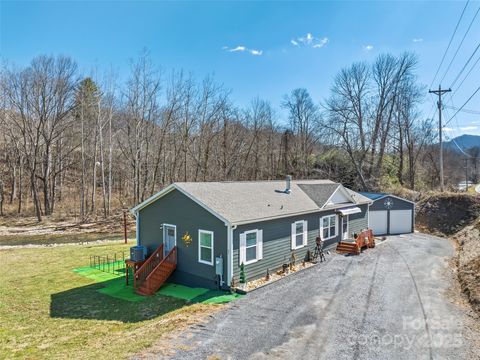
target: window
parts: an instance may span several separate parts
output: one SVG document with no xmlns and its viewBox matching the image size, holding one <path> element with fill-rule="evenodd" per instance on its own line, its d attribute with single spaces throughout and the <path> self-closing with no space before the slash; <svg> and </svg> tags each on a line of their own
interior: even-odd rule
<svg viewBox="0 0 480 360">
<path fill-rule="evenodd" d="M 257 232 L 255 231 L 256 232 L 251 232 L 246 234 L 246 261 L 247 263 L 257 259 Z"/>
<path fill-rule="evenodd" d="M 199 262 L 209 265 L 213 265 L 213 247 L 214 235 L 212 231 L 199 230 Z"/>
<path fill-rule="evenodd" d="M 337 216 L 335 215 L 328 215 L 330 216 L 325 216 L 321 218 L 320 223 L 321 221 L 322 236 L 322 240 L 325 240 L 330 239 L 336 236 L 337 236 Z"/>
<path fill-rule="evenodd" d="M 256 262 L 262 258 L 263 246 L 262 234 L 262 230 L 251 230 L 240 234 L 240 249 L 239 264 L 244 263 L 245 265 Z"/>
<path fill-rule="evenodd" d="M 292 232 L 291 236 L 292 244 L 292 249 L 297 249 L 307 245 L 307 221 L 301 220 L 303 221 L 298 221 L 294 223 L 292 223 Z"/>
</svg>

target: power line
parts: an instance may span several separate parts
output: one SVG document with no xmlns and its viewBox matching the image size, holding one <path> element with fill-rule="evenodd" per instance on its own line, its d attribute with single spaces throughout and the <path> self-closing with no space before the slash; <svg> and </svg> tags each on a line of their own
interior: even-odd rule
<svg viewBox="0 0 480 360">
<path fill-rule="evenodd" d="M 467 61 L 462 68 L 459 73 L 455 78 L 450 87 L 453 87 L 454 85 L 470 62 L 471 60 L 474 56 L 480 47 L 480 41 L 477 46 Z"/>
<path fill-rule="evenodd" d="M 432 81 L 430 85 L 430 89 L 432 87 L 433 83 L 434 83 L 444 61 L 449 49 L 457 31 L 466 9 L 468 5 L 470 0 L 467 0 L 467 1 L 463 9 L 459 19 L 456 25 L 453 33 L 451 37 L 448 45 L 445 51 L 441 61 L 439 65 Z"/>
<path fill-rule="evenodd" d="M 453 93 L 453 95 L 455 95 L 461 87 L 472 71 L 476 66 L 479 63 L 480 59 L 480 55 L 475 62 L 465 76 L 456 89 Z M 451 84 L 454 85 L 454 84 L 455 83 Z"/>
<path fill-rule="evenodd" d="M 441 83 L 442 83 L 446 76 L 449 70 L 459 51 L 474 22 L 477 16 L 480 11 L 480 7 L 479 7 L 476 12 L 469 25 L 460 43 L 457 48 L 457 49 L 450 62 L 440 82 Z"/>
<path fill-rule="evenodd" d="M 460 151 L 461 152 L 467 157 L 470 157 L 471 159 L 472 156 L 464 151 L 458 144 L 453 137 L 452 139 L 451 137 L 451 140 Z"/>
<path fill-rule="evenodd" d="M 469 109 L 461 109 L 462 112 L 471 114 L 480 115 L 480 111 L 473 110 Z M 453 110 L 457 110 L 460 109 L 454 106 L 446 106 L 444 107 Z"/>
<path fill-rule="evenodd" d="M 476 94 L 479 90 L 480 92 L 480 85 L 469 98 L 465 102 L 454 114 L 444 125 L 445 126 L 449 124 L 455 117 L 465 106 Z"/>
</svg>

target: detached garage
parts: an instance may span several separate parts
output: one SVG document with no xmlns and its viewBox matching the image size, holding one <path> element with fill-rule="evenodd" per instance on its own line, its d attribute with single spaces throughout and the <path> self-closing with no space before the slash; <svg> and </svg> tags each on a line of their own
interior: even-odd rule
<svg viewBox="0 0 480 360">
<path fill-rule="evenodd" d="M 381 193 L 365 193 L 360 193 L 373 201 L 369 208 L 369 226 L 373 231 L 374 235 L 389 235 L 411 233 L 414 231 L 415 203 L 410 201 L 393 195 Z"/>
</svg>

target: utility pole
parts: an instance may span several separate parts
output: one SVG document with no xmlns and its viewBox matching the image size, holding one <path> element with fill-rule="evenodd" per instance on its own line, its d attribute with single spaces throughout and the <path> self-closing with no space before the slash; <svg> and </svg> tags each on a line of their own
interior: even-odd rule
<svg viewBox="0 0 480 360">
<path fill-rule="evenodd" d="M 465 183 L 466 191 L 467 193 L 469 188 L 468 183 L 468 158 L 465 158 Z"/>
<path fill-rule="evenodd" d="M 440 84 L 438 90 L 429 90 L 429 93 L 433 93 L 437 95 L 438 96 L 438 100 L 437 104 L 438 106 L 439 120 L 439 150 L 440 172 L 440 182 L 441 192 L 445 191 L 444 190 L 444 182 L 443 159 L 443 152 L 442 129 L 442 102 L 441 98 L 444 93 L 451 92 L 451 89 L 442 89 Z"/>
</svg>

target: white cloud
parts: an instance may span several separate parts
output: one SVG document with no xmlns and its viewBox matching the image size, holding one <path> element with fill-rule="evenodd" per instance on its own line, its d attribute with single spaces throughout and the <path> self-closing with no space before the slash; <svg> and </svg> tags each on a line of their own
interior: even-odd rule
<svg viewBox="0 0 480 360">
<path fill-rule="evenodd" d="M 313 48 L 320 48 L 326 45 L 329 41 L 330 40 L 326 37 L 325 37 L 321 39 L 320 38 L 318 43 L 313 45 Z"/>
<path fill-rule="evenodd" d="M 237 47 L 230 49 L 227 50 L 230 52 L 236 52 L 240 51 L 242 52 L 246 50 L 246 47 L 244 46 L 237 46 Z"/>
<path fill-rule="evenodd" d="M 248 48 L 242 45 L 241 45 L 234 48 L 230 48 L 227 46 L 223 46 L 222 49 L 229 52 L 247 52 L 255 56 L 260 56 L 263 54 L 263 50 L 251 49 Z"/>
<path fill-rule="evenodd" d="M 371 51 L 373 49 L 373 45 L 366 45 L 365 47 L 364 45 L 364 50 L 367 51 Z"/>
<path fill-rule="evenodd" d="M 411 40 L 415 43 L 422 42 L 423 42 L 423 38 L 415 38 Z"/>
<path fill-rule="evenodd" d="M 452 132 L 455 130 L 453 128 L 445 127 L 443 127 L 443 131 L 446 132 Z"/>
<path fill-rule="evenodd" d="M 468 126 L 464 127 L 460 127 L 460 130 L 463 131 L 467 131 L 474 130 L 478 129 L 478 126 Z"/>
<path fill-rule="evenodd" d="M 315 37 L 312 33 L 309 32 L 304 36 L 293 39 L 289 42 L 294 46 L 299 46 L 301 45 L 314 48 L 321 48 L 325 46 L 329 41 L 330 40 L 326 37 L 320 38 Z"/>
</svg>

